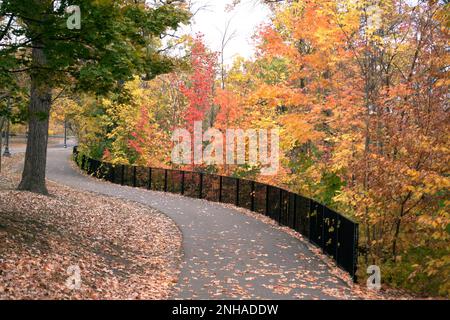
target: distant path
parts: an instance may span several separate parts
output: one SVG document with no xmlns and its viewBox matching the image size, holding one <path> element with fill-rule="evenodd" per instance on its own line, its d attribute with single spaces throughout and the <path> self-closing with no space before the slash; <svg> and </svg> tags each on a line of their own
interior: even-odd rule
<svg viewBox="0 0 450 320">
<path fill-rule="evenodd" d="M 48 179 L 78 189 L 131 200 L 150 206 L 166 214 L 178 224 L 183 234 L 184 262 L 174 298 L 195 299 L 329 299 L 351 295 L 351 290 L 342 281 L 331 275 L 323 262 L 309 250 L 305 244 L 297 239 L 264 223 L 221 205 L 197 199 L 115 185 L 82 175 L 73 167 L 69 160 L 71 149 L 52 148 L 48 149 Z"/>
</svg>

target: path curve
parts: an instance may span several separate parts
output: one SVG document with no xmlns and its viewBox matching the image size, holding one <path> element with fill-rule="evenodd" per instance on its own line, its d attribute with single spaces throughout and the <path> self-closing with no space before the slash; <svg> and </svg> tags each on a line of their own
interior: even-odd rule
<svg viewBox="0 0 450 320">
<path fill-rule="evenodd" d="M 330 274 L 328 267 L 311 251 L 305 243 L 260 221 L 219 204 L 170 194 L 116 185 L 85 176 L 75 169 L 70 161 L 71 149 L 48 148 L 47 173 L 48 179 L 73 188 L 131 200 L 150 206 L 164 213 L 177 223 L 183 234 L 184 261 L 174 295 L 174 299 L 330 299 L 342 297 L 354 298 L 350 288 L 341 280 Z"/>
</svg>

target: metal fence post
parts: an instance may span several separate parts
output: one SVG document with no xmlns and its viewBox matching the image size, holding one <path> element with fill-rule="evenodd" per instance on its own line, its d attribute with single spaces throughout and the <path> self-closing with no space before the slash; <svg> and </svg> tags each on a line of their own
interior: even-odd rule
<svg viewBox="0 0 450 320">
<path fill-rule="evenodd" d="M 111 167 L 111 172 L 110 176 L 111 178 L 111 182 L 114 182 L 115 180 L 115 168 L 112 164 Z"/>
<path fill-rule="evenodd" d="M 356 284 L 357 280 L 357 275 L 358 257 L 358 252 L 359 232 L 359 225 L 358 223 L 354 223 L 354 236 L 353 255 L 353 280 Z"/>
<path fill-rule="evenodd" d="M 336 231 L 335 229 L 336 235 L 336 249 L 335 253 L 336 257 L 336 261 L 339 261 L 339 235 L 340 221 L 340 217 L 338 213 L 336 216 Z"/>
<path fill-rule="evenodd" d="M 182 175 L 181 182 L 181 195 L 184 195 L 185 189 L 185 172 L 183 171 L 181 171 L 181 177 Z"/>
<path fill-rule="evenodd" d="M 219 202 L 222 202 L 222 198 L 223 186 L 223 177 L 221 176 L 219 176 Z"/>
<path fill-rule="evenodd" d="M 255 183 L 253 180 L 251 183 L 251 211 L 255 211 Z"/>
<path fill-rule="evenodd" d="M 297 224 L 296 226 L 297 222 L 297 195 L 293 194 L 294 199 L 293 210 L 293 223 L 292 227 L 295 231 L 297 226 Z"/>
<path fill-rule="evenodd" d="M 199 190 L 199 199 L 202 199 L 203 183 L 203 173 L 200 173 Z"/>
<path fill-rule="evenodd" d="M 322 252 L 325 252 L 326 243 L 325 238 L 325 209 L 326 208 L 322 207 L 322 216 L 321 220 L 322 225 L 321 236 Z"/>
<path fill-rule="evenodd" d="M 307 199 L 308 203 L 308 207 L 306 211 L 307 211 L 306 217 L 307 219 L 307 226 L 304 228 L 308 228 L 308 240 L 312 241 L 311 240 L 312 227 L 311 224 L 311 211 L 312 201 L 311 199 Z"/>
<path fill-rule="evenodd" d="M 239 206 L 239 195 L 240 189 L 239 191 L 240 187 L 240 179 L 238 178 L 236 178 L 236 206 Z"/>
<path fill-rule="evenodd" d="M 165 169 L 164 178 L 164 192 L 167 192 L 168 188 L 168 171 L 169 170 Z"/>
<path fill-rule="evenodd" d="M 136 187 L 137 183 L 136 178 L 136 170 L 137 170 L 136 166 L 133 166 L 133 187 Z"/>
<path fill-rule="evenodd" d="M 147 189 L 150 190 L 151 190 L 152 174 L 152 169 L 150 166 L 148 169 L 148 182 Z"/>
<path fill-rule="evenodd" d="M 90 159 L 90 163 L 92 175 L 95 177 L 97 177 L 97 165 L 98 165 L 97 161 Z"/>
<path fill-rule="evenodd" d="M 281 224 L 283 202 L 282 199 L 282 189 L 279 189 L 279 207 L 278 218 L 277 216 L 278 220 L 278 223 Z"/>
</svg>

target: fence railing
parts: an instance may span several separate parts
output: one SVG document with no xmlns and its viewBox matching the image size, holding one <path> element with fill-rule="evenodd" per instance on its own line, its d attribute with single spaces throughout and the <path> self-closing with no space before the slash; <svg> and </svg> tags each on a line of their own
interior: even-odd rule
<svg viewBox="0 0 450 320">
<path fill-rule="evenodd" d="M 89 158 L 84 155 L 79 159 L 78 147 L 74 147 L 73 154 L 80 168 L 90 175 L 121 185 L 143 188 L 150 190 L 177 193 L 185 196 L 232 204 L 267 216 L 284 226 L 290 227 L 309 239 L 310 242 L 321 248 L 324 253 L 333 258 L 338 266 L 349 273 L 356 282 L 358 235 L 358 224 L 321 204 L 313 200 L 277 187 L 248 180 L 198 172 L 122 165 L 116 165 Z"/>
</svg>

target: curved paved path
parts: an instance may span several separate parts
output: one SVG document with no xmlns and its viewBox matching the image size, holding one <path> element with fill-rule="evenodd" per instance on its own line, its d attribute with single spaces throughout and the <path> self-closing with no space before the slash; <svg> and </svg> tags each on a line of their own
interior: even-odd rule
<svg viewBox="0 0 450 320">
<path fill-rule="evenodd" d="M 48 179 L 74 188 L 132 200 L 155 208 L 165 213 L 177 223 L 183 234 L 184 261 L 174 298 L 190 299 L 329 299 L 345 296 L 352 297 L 350 288 L 340 280 L 330 274 L 325 264 L 310 251 L 305 243 L 264 223 L 236 211 L 215 203 L 168 194 L 115 185 L 82 175 L 73 168 L 69 160 L 72 149 L 48 148 Z"/>
</svg>

